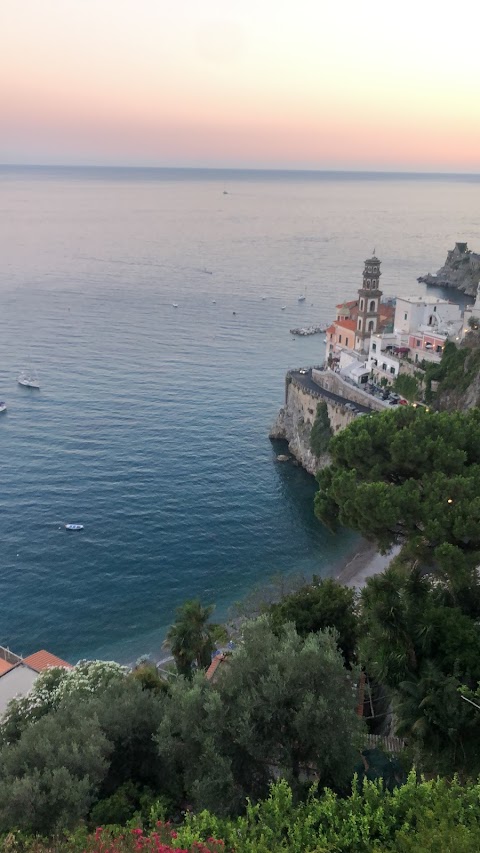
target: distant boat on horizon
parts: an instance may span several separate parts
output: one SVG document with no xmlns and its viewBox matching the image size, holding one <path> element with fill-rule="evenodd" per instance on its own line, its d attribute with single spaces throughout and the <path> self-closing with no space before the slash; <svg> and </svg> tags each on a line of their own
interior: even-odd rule
<svg viewBox="0 0 480 853">
<path fill-rule="evenodd" d="M 5 412 L 7 408 L 6 404 L 4 401 L 0 401 L 0 413 Z"/>
</svg>

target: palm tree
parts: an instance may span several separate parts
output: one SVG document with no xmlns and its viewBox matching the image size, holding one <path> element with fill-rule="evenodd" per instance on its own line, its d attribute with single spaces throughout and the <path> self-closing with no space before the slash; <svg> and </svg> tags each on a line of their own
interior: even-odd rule
<svg viewBox="0 0 480 853">
<path fill-rule="evenodd" d="M 203 607 L 198 599 L 186 601 L 181 607 L 177 608 L 175 621 L 168 631 L 165 642 L 170 648 L 180 674 L 190 677 L 194 663 L 200 669 L 205 669 L 209 666 L 215 646 L 214 638 L 215 626 L 208 621 L 214 609 L 214 605 Z"/>
</svg>

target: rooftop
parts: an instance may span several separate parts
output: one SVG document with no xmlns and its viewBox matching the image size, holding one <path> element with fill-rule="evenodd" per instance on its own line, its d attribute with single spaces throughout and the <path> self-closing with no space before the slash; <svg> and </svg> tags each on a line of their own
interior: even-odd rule
<svg viewBox="0 0 480 853">
<path fill-rule="evenodd" d="M 61 667 L 72 668 L 71 664 L 50 653 L 45 650 L 41 650 L 25 658 L 23 662 L 36 671 L 39 672 L 51 667 Z"/>
</svg>

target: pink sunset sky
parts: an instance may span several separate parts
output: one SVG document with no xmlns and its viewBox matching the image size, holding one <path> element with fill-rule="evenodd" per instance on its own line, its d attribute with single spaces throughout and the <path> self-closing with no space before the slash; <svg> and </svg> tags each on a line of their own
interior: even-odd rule
<svg viewBox="0 0 480 853">
<path fill-rule="evenodd" d="M 208 0 L 3 0 L 0 31 L 0 163 L 18 163 L 396 170 L 480 172 L 480 58 L 475 7 L 469 0 L 458 0 L 454 6 L 426 0 L 406 0 L 396 5 L 375 0 Z"/>
</svg>

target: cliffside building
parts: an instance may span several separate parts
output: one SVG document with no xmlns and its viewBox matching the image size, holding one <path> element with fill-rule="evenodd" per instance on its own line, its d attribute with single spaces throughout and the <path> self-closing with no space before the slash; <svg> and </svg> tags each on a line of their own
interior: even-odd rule
<svg viewBox="0 0 480 853">
<path fill-rule="evenodd" d="M 393 324 L 394 307 L 391 301 L 386 303 L 381 301 L 382 293 L 379 287 L 381 261 L 374 255 L 365 261 L 362 279 L 362 285 L 359 289 L 357 299 L 343 302 L 336 306 L 336 318 L 326 332 L 327 338 L 327 355 L 343 367 L 353 362 L 360 364 L 365 361 L 365 357 L 368 352 L 370 338 L 372 334 L 388 329 Z"/>
<path fill-rule="evenodd" d="M 446 340 L 450 338 L 459 340 L 463 333 L 464 324 L 459 306 L 447 300 L 435 297 L 423 296 L 398 297 L 394 304 L 381 302 L 382 294 L 380 288 L 381 262 L 374 253 L 372 257 L 365 261 L 362 284 L 356 300 L 344 302 L 336 306 L 336 319 L 327 330 L 327 358 L 329 365 L 356 385 L 366 383 L 370 374 L 377 380 L 393 381 L 400 372 L 412 372 L 411 362 L 440 361 Z M 475 307 L 480 318 L 480 294 Z"/>
</svg>

